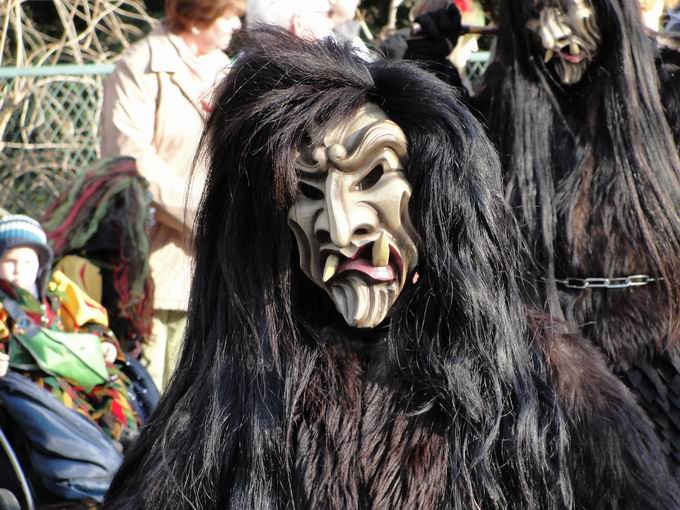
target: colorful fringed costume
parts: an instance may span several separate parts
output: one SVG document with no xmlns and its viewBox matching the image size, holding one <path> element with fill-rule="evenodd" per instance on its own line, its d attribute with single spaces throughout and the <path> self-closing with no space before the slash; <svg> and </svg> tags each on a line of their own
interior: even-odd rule
<svg viewBox="0 0 680 510">
<path fill-rule="evenodd" d="M 43 217 L 43 224 L 53 248 L 58 267 L 105 306 L 109 315 L 111 327 L 127 353 L 149 338 L 153 311 L 153 284 L 149 269 L 149 257 L 150 197 L 146 181 L 138 173 L 133 159 L 124 157 L 101 161 L 78 175 L 70 188 L 49 207 Z"/>
<path fill-rule="evenodd" d="M 66 379 L 38 371 L 22 371 L 23 375 L 50 392 L 67 407 L 73 409 L 96 422 L 108 436 L 116 440 L 120 438 L 124 430 L 137 430 L 138 426 L 137 419 L 127 398 L 127 379 L 115 364 L 125 362 L 124 356 L 117 341 L 108 328 L 107 312 L 102 306 L 92 300 L 61 272 L 55 270 L 48 285 L 43 302 L 39 302 L 30 292 L 14 286 L 5 281 L 0 281 L 0 351 L 8 352 L 9 339 L 16 324 L 2 304 L 5 299 L 9 299 L 17 303 L 30 319 L 38 325 L 51 329 L 75 333 L 82 332 L 94 333 L 101 336 L 102 341 L 113 343 L 119 352 L 116 363 L 106 365 L 111 380 L 104 385 L 96 386 L 89 392 Z M 12 348 L 21 348 L 20 344 L 14 343 Z"/>
</svg>

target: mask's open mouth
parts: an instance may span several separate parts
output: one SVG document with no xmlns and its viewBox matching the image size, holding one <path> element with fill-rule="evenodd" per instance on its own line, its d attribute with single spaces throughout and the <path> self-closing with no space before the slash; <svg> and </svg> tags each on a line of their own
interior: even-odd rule
<svg viewBox="0 0 680 510">
<path fill-rule="evenodd" d="M 387 239 L 387 235 L 383 234 L 376 240 L 359 247 L 350 258 L 338 252 L 327 250 L 322 251 L 320 258 L 322 264 L 321 272 L 324 283 L 347 276 L 351 273 L 360 275 L 370 283 L 389 283 L 401 278 L 403 270 L 403 261 L 399 252 Z"/>
<path fill-rule="evenodd" d="M 572 43 L 562 48 L 557 47 L 546 50 L 544 61 L 546 63 L 553 59 L 554 55 L 572 64 L 578 64 L 588 59 L 589 57 L 587 50 L 581 48 L 579 44 L 575 43 Z"/>
</svg>

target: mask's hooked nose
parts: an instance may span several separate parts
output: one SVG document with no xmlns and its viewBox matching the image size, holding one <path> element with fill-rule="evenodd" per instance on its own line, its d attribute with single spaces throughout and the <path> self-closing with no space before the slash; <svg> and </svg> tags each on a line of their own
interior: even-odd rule
<svg viewBox="0 0 680 510">
<path fill-rule="evenodd" d="M 343 189 L 343 180 L 340 172 L 331 170 L 327 178 L 326 187 L 326 194 L 325 198 L 329 232 L 331 241 L 340 248 L 349 246 L 351 238 L 351 231 L 348 214 L 347 207 L 345 203 L 346 194 Z"/>
</svg>

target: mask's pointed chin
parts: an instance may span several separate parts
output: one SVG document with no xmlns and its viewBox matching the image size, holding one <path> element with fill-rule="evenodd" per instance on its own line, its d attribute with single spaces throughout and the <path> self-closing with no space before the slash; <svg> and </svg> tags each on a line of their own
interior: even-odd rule
<svg viewBox="0 0 680 510">
<path fill-rule="evenodd" d="M 377 326 L 384 320 L 399 294 L 394 285 L 378 284 L 369 284 L 359 277 L 348 277 L 330 286 L 327 290 L 337 309 L 349 326 L 359 328 L 373 328 Z"/>
<path fill-rule="evenodd" d="M 578 83 L 582 78 L 585 72 L 587 66 L 585 62 L 576 64 L 565 62 L 560 62 L 557 69 L 557 73 L 561 82 L 566 85 L 572 85 Z"/>
</svg>

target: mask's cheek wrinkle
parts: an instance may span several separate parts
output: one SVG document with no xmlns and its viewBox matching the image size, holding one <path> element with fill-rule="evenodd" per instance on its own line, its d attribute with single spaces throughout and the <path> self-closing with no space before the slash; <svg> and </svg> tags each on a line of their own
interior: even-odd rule
<svg viewBox="0 0 680 510">
<path fill-rule="evenodd" d="M 364 193 L 361 200 L 356 203 L 370 208 L 374 210 L 380 224 L 386 225 L 390 229 L 395 230 L 401 228 L 402 224 L 402 198 L 404 193 L 410 194 L 410 186 L 403 175 L 396 172 L 392 172 L 384 175 L 382 179 L 372 188 Z"/>
<path fill-rule="evenodd" d="M 415 231 L 412 225 L 409 207 L 410 203 L 411 192 L 410 189 L 405 189 L 402 193 L 399 206 L 400 210 L 400 223 L 406 228 L 415 233 Z"/>
<path fill-rule="evenodd" d="M 408 258 L 407 271 L 414 269 L 418 262 L 418 248 L 421 243 L 420 235 L 415 229 L 412 223 L 409 207 L 411 192 L 410 187 L 401 194 L 400 206 L 402 229 L 408 239 L 408 240 L 405 244 L 408 248 L 406 255 Z"/>
<path fill-rule="evenodd" d="M 296 220 L 292 214 L 289 214 L 288 224 L 295 237 L 297 243 L 300 260 L 300 267 L 311 279 L 312 267 L 312 250 L 311 241 L 302 227 Z"/>
</svg>

